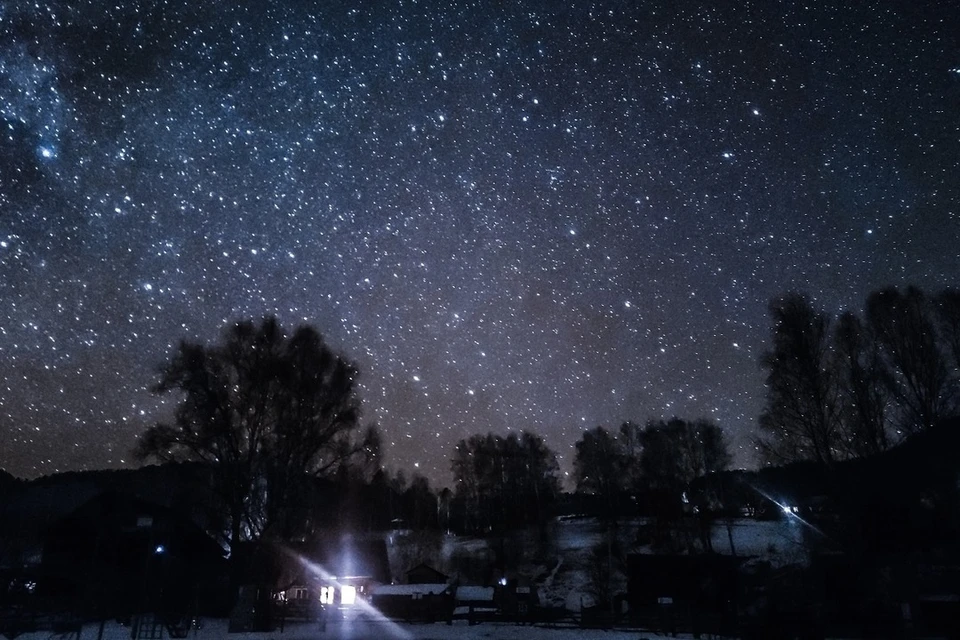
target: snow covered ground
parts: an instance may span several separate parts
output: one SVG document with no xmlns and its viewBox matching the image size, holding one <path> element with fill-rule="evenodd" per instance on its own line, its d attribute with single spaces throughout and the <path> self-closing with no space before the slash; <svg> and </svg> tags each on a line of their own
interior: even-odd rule
<svg viewBox="0 0 960 640">
<path fill-rule="evenodd" d="M 595 566 L 594 549 L 602 550 L 604 537 L 601 524 L 594 519 L 573 519 L 559 522 L 556 532 L 556 563 L 542 574 L 547 577 L 539 582 L 542 604 L 566 609 L 575 612 L 594 603 L 588 588 L 591 563 Z M 718 553 L 730 555 L 730 536 L 737 555 L 767 562 L 776 567 L 807 562 L 807 555 L 804 537 L 806 526 L 800 519 L 791 516 L 781 520 L 765 521 L 750 519 L 738 519 L 731 523 L 730 535 L 724 523 L 718 523 L 712 533 L 713 548 Z M 622 525 L 619 534 L 622 550 L 630 552 L 650 552 L 650 548 L 631 546 L 630 541 L 640 523 Z M 625 576 L 615 575 L 613 579 L 614 593 L 627 590 Z"/>
<path fill-rule="evenodd" d="M 199 640 L 227 638 L 243 640 L 320 640 L 324 638 L 354 640 L 374 638 L 378 640 L 539 640 L 556 639 L 653 640 L 665 637 L 646 631 L 618 631 L 586 630 L 575 627 L 545 627 L 487 623 L 471 626 L 464 624 L 398 624 L 379 618 L 371 609 L 352 619 L 330 624 L 323 632 L 316 623 L 289 624 L 283 632 L 227 634 L 226 620 L 204 620 L 201 628 L 191 631 L 189 637 Z M 519 575 L 537 583 L 543 606 L 562 607 L 574 613 L 594 603 L 589 593 L 589 574 L 593 550 L 604 542 L 602 525 L 594 519 L 576 518 L 557 522 L 550 551 L 531 554 L 522 564 Z M 778 521 L 736 520 L 731 528 L 737 555 L 754 557 L 779 565 L 805 561 L 803 538 L 806 526 L 800 519 L 789 517 Z M 482 538 L 438 535 L 435 540 L 414 542 L 405 550 L 394 547 L 390 552 L 408 567 L 424 559 L 441 570 L 455 572 L 450 560 L 456 557 L 473 559 L 483 565 L 491 561 L 493 554 L 490 541 Z M 104 627 L 103 640 L 130 640 L 130 628 L 111 621 Z M 720 522 L 713 532 L 714 549 L 720 553 L 730 553 L 727 529 Z M 84 639 L 99 638 L 99 625 L 87 625 L 80 636 Z M 37 640 L 55 637 L 48 632 L 19 635 L 25 640 Z M 626 590 L 625 580 L 620 575 L 614 591 Z M 632 547 L 624 540 L 624 549 L 643 552 L 643 547 Z M 629 524 L 623 527 L 624 539 L 632 536 Z"/>
<path fill-rule="evenodd" d="M 732 524 L 732 532 L 737 556 L 749 556 L 770 562 L 774 567 L 806 562 L 806 545 L 803 534 L 809 531 L 803 521 L 793 515 L 780 520 L 767 521 L 751 519 L 737 519 Z M 718 553 L 730 555 L 730 547 L 726 528 L 721 521 L 712 530 L 712 542 L 714 550 Z"/>
<path fill-rule="evenodd" d="M 595 518 L 567 517 L 554 522 L 548 547 L 544 548 L 533 531 L 513 535 L 506 543 L 508 548 L 522 548 L 526 550 L 511 576 L 527 580 L 538 586 L 542 605 L 563 608 L 573 612 L 594 604 L 589 588 L 591 567 L 596 567 L 595 549 L 602 547 L 605 539 L 602 524 Z M 434 534 L 399 533 L 390 537 L 388 546 L 393 576 L 402 581 L 405 571 L 419 562 L 425 562 L 452 576 L 458 575 L 468 584 L 488 583 L 501 577 L 493 575 L 498 539 Z M 768 562 L 775 567 L 806 562 L 805 535 L 811 530 L 796 516 L 789 516 L 778 520 L 736 519 L 730 525 L 736 555 Z M 644 521 L 621 523 L 618 533 L 622 552 L 650 552 L 649 548 L 634 545 L 637 529 Z M 718 521 L 712 533 L 713 548 L 720 554 L 731 554 L 726 524 Z M 625 592 L 626 583 L 624 575 L 614 575 L 614 592 Z"/>
<path fill-rule="evenodd" d="M 202 621 L 201 629 L 192 630 L 187 638 L 199 640 L 370 640 L 601 640 L 657 640 L 668 637 L 643 631 L 627 631 L 582 629 L 575 627 L 546 627 L 491 623 L 469 626 L 465 624 L 396 624 L 388 621 L 356 620 L 329 625 L 322 631 L 316 623 L 290 624 L 283 631 L 228 634 L 226 620 L 207 620 Z M 104 628 L 103 640 L 130 640 L 130 628 L 110 621 Z M 44 640 L 69 636 L 51 636 L 50 632 L 38 632 L 19 635 L 18 640 Z M 91 624 L 83 628 L 80 638 L 86 640 L 98 638 L 99 625 Z M 679 634 L 677 638 L 690 638 L 690 635 Z M 164 638 L 170 637 L 164 632 Z"/>
</svg>

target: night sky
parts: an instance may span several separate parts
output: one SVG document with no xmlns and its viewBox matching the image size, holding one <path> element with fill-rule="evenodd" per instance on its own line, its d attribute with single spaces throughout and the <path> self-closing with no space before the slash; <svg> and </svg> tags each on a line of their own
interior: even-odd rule
<svg viewBox="0 0 960 640">
<path fill-rule="evenodd" d="M 174 406 L 148 392 L 160 365 L 182 337 L 213 343 L 227 322 L 276 314 L 287 327 L 308 321 L 360 365 L 366 419 L 378 421 L 385 435 L 387 465 L 449 484 L 449 459 L 455 441 L 478 432 L 530 429 L 544 436 L 570 472 L 574 445 L 583 429 L 674 415 L 713 418 L 730 433 L 740 466 L 754 463 L 749 439 L 765 397 L 758 359 L 768 340 L 767 302 L 785 290 L 805 290 L 825 310 L 859 309 L 872 288 L 913 283 L 931 292 L 960 281 L 960 10 L 937 2 L 419 2 L 0 1 L 0 467 L 25 478 L 67 469 L 128 466 L 135 437 Z"/>
</svg>

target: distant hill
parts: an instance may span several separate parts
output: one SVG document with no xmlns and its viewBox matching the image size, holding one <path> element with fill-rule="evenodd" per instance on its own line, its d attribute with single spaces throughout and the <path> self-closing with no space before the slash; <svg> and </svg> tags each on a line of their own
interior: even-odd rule
<svg viewBox="0 0 960 640">
<path fill-rule="evenodd" d="M 842 461 L 830 468 L 807 461 L 755 470 L 734 470 L 726 471 L 711 479 L 698 478 L 691 488 L 699 492 L 708 480 L 730 506 L 739 507 L 751 504 L 776 515 L 780 507 L 815 503 L 829 497 L 836 508 L 857 509 L 863 504 L 911 507 L 921 499 L 929 502 L 935 496 L 942 501 L 952 499 L 960 485 L 960 428 L 960 419 L 951 419 L 925 431 L 913 435 L 886 451 L 869 457 Z"/>
<path fill-rule="evenodd" d="M 11 486 L 18 483 L 23 482 L 11 474 L 0 468 L 0 488 Z"/>
<path fill-rule="evenodd" d="M 0 469 L 0 505 L 8 501 L 26 482 L 19 479 L 2 469 Z"/>
<path fill-rule="evenodd" d="M 150 465 L 132 469 L 119 469 L 76 471 L 63 472 L 40 477 L 27 483 L 28 487 L 34 489 L 67 488 L 81 486 L 93 487 L 98 491 L 112 491 L 133 496 L 168 507 L 175 507 L 176 503 L 195 499 L 194 494 L 206 484 L 206 474 L 203 466 L 195 463 L 169 463 L 161 465 Z"/>
<path fill-rule="evenodd" d="M 36 539 L 50 526 L 92 499 L 107 492 L 125 495 L 176 510 L 190 518 L 201 528 L 211 529 L 209 514 L 211 510 L 205 507 L 210 494 L 203 488 L 209 485 L 205 468 L 196 464 L 166 464 L 141 467 L 137 469 L 74 471 L 54 474 L 27 481 L 19 480 L 8 474 L 0 475 L 0 510 L 0 537 L 13 534 L 21 538 Z"/>
<path fill-rule="evenodd" d="M 781 467 L 770 467 L 744 475 L 756 479 L 756 484 L 764 488 L 779 489 L 788 495 L 800 498 L 839 492 L 855 495 L 855 499 L 885 502 L 898 501 L 911 501 L 923 492 L 957 487 L 957 481 L 960 476 L 960 458 L 956 455 L 960 444 L 960 419 L 949 419 L 936 426 L 912 435 L 888 450 L 872 456 L 843 461 L 828 469 L 811 462 L 801 462 Z"/>
</svg>

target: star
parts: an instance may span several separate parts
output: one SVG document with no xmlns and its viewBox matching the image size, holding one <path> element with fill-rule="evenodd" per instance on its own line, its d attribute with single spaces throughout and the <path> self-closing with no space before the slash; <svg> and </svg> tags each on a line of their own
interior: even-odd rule
<svg viewBox="0 0 960 640">
<path fill-rule="evenodd" d="M 370 7 L 229 2 L 200 12 L 189 0 L 171 0 L 155 13 L 118 9 L 118 2 L 90 0 L 81 13 L 64 0 L 43 3 L 6 3 L 0 34 L 0 358 L 0 467 L 29 478 L 58 470 L 126 466 L 139 433 L 175 412 L 177 403 L 151 394 L 159 368 L 182 340 L 213 345 L 230 322 L 275 315 L 286 328 L 308 322 L 357 365 L 364 416 L 384 431 L 384 464 L 427 474 L 434 486 L 449 485 L 451 447 L 469 434 L 528 429 L 540 434 L 559 452 L 570 452 L 585 428 L 673 416 L 714 418 L 730 435 L 737 467 L 756 463 L 751 440 L 765 400 L 760 357 L 770 346 L 769 301 L 789 290 L 806 291 L 827 310 L 860 309 L 870 290 L 913 283 L 931 292 L 960 281 L 953 238 L 960 234 L 960 155 L 943 115 L 955 113 L 958 67 L 943 60 L 952 36 L 933 6 L 892 15 L 853 2 L 837 6 L 814 0 L 800 12 L 755 12 L 734 3 L 718 14 L 692 7 L 624 3 L 609 14 L 572 4 L 476 3 L 453 10 L 436 0 Z M 563 474 L 573 471 L 572 452 L 561 459 Z"/>
</svg>

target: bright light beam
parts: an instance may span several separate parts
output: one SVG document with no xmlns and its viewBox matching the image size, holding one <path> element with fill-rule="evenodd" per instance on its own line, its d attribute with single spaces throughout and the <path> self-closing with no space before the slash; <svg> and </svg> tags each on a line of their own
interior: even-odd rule
<svg viewBox="0 0 960 640">
<path fill-rule="evenodd" d="M 412 640 L 413 636 L 384 615 L 363 598 L 356 598 L 354 605 L 364 613 L 369 615 L 373 620 L 384 625 L 390 637 L 405 640 Z M 292 556 L 315 576 L 335 585 L 343 594 L 343 588 L 351 585 L 342 585 L 333 575 L 320 565 L 310 561 L 289 549 L 283 548 L 284 552 Z"/>
<path fill-rule="evenodd" d="M 778 506 L 782 512 L 788 515 L 788 517 L 795 519 L 821 536 L 829 540 L 830 538 L 819 528 L 803 518 L 799 514 L 794 512 L 789 506 L 781 503 L 765 492 L 752 485 L 747 485 L 760 495 L 769 500 Z"/>
</svg>

